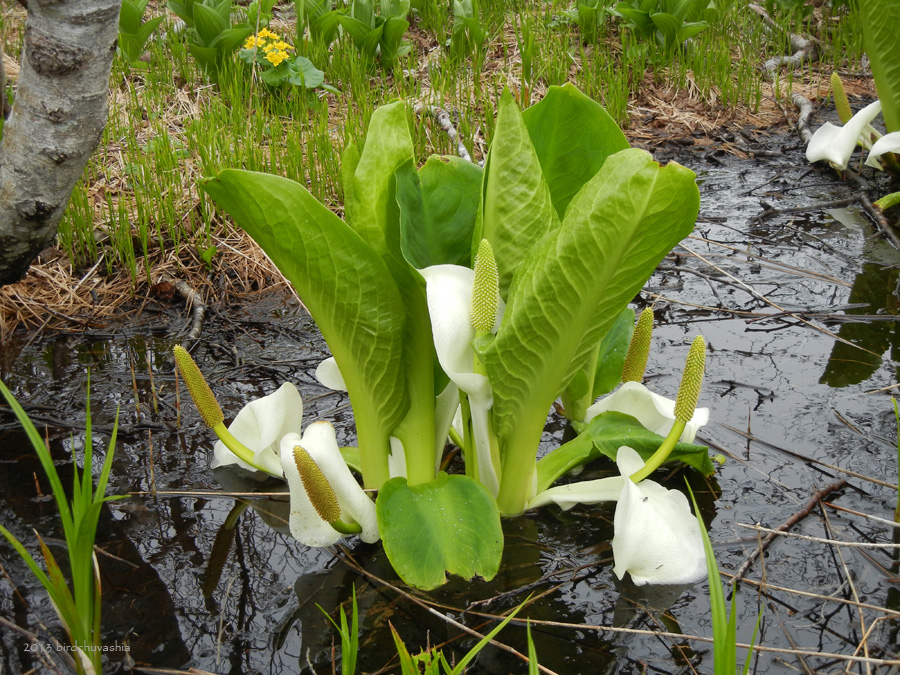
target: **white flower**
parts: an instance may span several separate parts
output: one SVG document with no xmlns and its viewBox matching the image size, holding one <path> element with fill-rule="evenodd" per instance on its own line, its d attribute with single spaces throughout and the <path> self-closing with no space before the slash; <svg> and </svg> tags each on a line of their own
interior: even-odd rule
<svg viewBox="0 0 900 675">
<path fill-rule="evenodd" d="M 846 169 L 851 156 L 858 143 L 861 142 L 868 147 L 868 138 L 860 136 L 870 129 L 869 124 L 878 114 L 881 110 L 880 101 L 876 101 L 861 110 L 846 124 L 841 128 L 826 122 L 814 133 L 807 146 L 806 155 L 807 159 L 810 163 L 822 160 L 826 160 L 838 168 Z"/>
<path fill-rule="evenodd" d="M 312 458 L 331 487 L 340 506 L 341 520 L 349 524 L 358 523 L 362 529 L 358 536 L 364 541 L 371 543 L 379 540 L 375 504 L 357 482 L 342 456 L 336 440 L 334 428 L 329 422 L 319 421 L 309 425 L 302 437 L 296 433 L 287 434 L 280 442 L 280 459 L 290 491 L 290 508 L 289 525 L 292 536 L 308 546 L 326 546 L 334 544 L 344 535 L 321 517 L 308 496 L 294 458 L 294 447 L 301 447 Z"/>
<path fill-rule="evenodd" d="M 467 394 L 470 406 L 475 444 L 475 452 L 480 482 L 496 497 L 499 490 L 497 471 L 499 467 L 499 458 L 491 458 L 489 431 L 489 416 L 493 401 L 491 388 L 487 376 L 474 372 L 474 350 L 472 344 L 475 337 L 475 330 L 471 323 L 472 290 L 475 277 L 474 269 L 449 264 L 432 266 L 419 270 L 426 282 L 426 298 L 429 311 L 436 354 L 443 370 L 458 388 Z M 495 331 L 502 317 L 503 307 L 502 300 L 495 326 Z"/>
<path fill-rule="evenodd" d="M 578 503 L 590 504 L 609 501 L 617 502 L 612 545 L 615 562 L 613 571 L 620 580 L 627 571 L 636 585 L 653 584 L 664 585 L 693 583 L 706 577 L 705 555 L 699 526 L 691 511 L 687 500 L 681 492 L 667 489 L 652 480 L 646 479 L 636 484 L 627 477 L 642 469 L 644 464 L 637 452 L 629 447 L 623 446 L 618 449 L 617 460 L 620 476 L 553 487 L 539 494 L 528 503 L 527 509 L 554 503 L 567 510 Z"/>
<path fill-rule="evenodd" d="M 679 491 L 666 489 L 657 483 L 646 479 L 636 484 L 625 479 L 616 509 L 612 545 L 615 562 L 613 571 L 620 580 L 627 571 L 636 585 L 653 584 L 691 584 L 707 577 L 704 548 L 698 522 L 692 513 L 686 497 Z M 624 446 L 618 449 L 617 464 L 622 476 L 629 476 L 643 468 L 644 463 L 634 449 Z"/>
<path fill-rule="evenodd" d="M 322 361 L 316 369 L 314 376 L 322 385 L 330 389 L 341 391 L 347 391 L 346 385 L 336 361 L 334 357 L 329 357 Z"/>
<path fill-rule="evenodd" d="M 286 382 L 273 393 L 254 400 L 241 409 L 228 429 L 236 439 L 254 452 L 254 462 L 273 475 L 282 476 L 282 468 L 279 453 L 279 443 L 287 433 L 300 433 L 303 410 L 302 398 L 293 383 Z M 214 447 L 214 458 L 211 463 L 211 468 L 235 464 L 246 470 L 255 471 L 254 467 L 241 460 L 221 441 L 217 441 Z"/>
<path fill-rule="evenodd" d="M 872 146 L 865 164 L 882 171 L 882 166 L 878 160 L 883 154 L 890 153 L 900 153 L 900 131 L 887 134 L 878 139 Z"/>
<path fill-rule="evenodd" d="M 652 392 L 640 383 L 631 381 L 622 384 L 616 391 L 600 400 L 588 408 L 585 417 L 586 423 L 602 412 L 613 411 L 630 415 L 636 418 L 641 425 L 663 437 L 667 436 L 675 421 L 674 412 L 675 402 Z M 709 421 L 709 408 L 697 408 L 681 435 L 679 441 L 690 443 L 694 441 L 697 431 Z"/>
</svg>

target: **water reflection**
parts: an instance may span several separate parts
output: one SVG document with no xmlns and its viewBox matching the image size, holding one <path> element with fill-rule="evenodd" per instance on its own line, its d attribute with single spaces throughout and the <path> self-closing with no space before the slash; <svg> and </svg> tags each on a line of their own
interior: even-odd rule
<svg viewBox="0 0 900 675">
<path fill-rule="evenodd" d="M 900 361 L 900 333 L 897 320 L 871 320 L 842 324 L 837 333 L 842 338 L 858 346 L 858 348 L 836 340 L 819 383 L 838 388 L 861 383 L 876 373 L 881 367 L 884 353 L 889 351 L 895 372 Z M 892 317 L 897 316 L 899 305 L 897 291 L 900 269 L 872 262 L 864 264 L 862 270 L 853 283 L 848 302 L 862 305 L 846 310 L 846 314 L 852 316 L 862 315 Z"/>
</svg>

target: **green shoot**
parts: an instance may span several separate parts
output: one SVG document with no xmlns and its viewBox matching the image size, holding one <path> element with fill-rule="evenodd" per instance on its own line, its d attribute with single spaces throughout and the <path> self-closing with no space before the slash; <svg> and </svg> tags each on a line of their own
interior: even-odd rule
<svg viewBox="0 0 900 675">
<path fill-rule="evenodd" d="M 316 605 L 334 626 L 341 638 L 341 675 L 354 675 L 358 653 L 359 629 L 357 600 L 356 600 L 355 585 L 352 592 L 352 603 L 351 618 L 349 626 L 346 614 L 342 606 L 340 606 L 340 626 L 320 605 Z"/>
<path fill-rule="evenodd" d="M 46 574 L 26 549 L 5 527 L 0 526 L 0 531 L 20 555 L 35 577 L 44 586 L 76 652 L 76 669 L 79 674 L 100 674 L 101 668 L 100 596 L 99 567 L 93 550 L 100 510 L 105 502 L 122 497 L 106 497 L 105 492 L 112 463 L 117 433 L 118 413 L 96 489 L 93 489 L 93 458 L 90 408 L 90 384 L 88 376 L 88 391 L 84 466 L 80 476 L 77 465 L 73 466 L 74 479 L 72 500 L 70 505 L 48 448 L 24 410 L 6 386 L 0 380 L 0 391 L 29 437 L 49 481 L 59 512 L 64 531 L 71 573 L 71 588 L 53 556 L 38 534 L 38 540 L 47 570 Z"/>
<path fill-rule="evenodd" d="M 704 523 L 700 514 L 700 510 L 692 490 L 688 484 L 688 488 L 703 541 L 706 558 L 714 643 L 714 675 L 730 675 L 736 671 L 736 607 L 737 587 L 733 592 L 730 611 L 726 610 L 724 591 L 720 573 L 715 558 L 715 554 Z M 754 644 L 761 617 L 759 615 L 742 673 L 747 675 L 751 662 L 752 644 Z"/>
</svg>

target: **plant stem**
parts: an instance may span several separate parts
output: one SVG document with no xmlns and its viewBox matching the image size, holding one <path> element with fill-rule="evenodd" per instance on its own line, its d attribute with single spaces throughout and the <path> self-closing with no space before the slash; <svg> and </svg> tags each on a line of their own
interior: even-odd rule
<svg viewBox="0 0 900 675">
<path fill-rule="evenodd" d="M 271 472 L 255 463 L 255 453 L 238 440 L 227 428 L 223 421 L 212 427 L 217 436 L 225 445 L 228 449 L 236 455 L 239 459 L 253 467 L 255 469 L 273 475 Z"/>
<path fill-rule="evenodd" d="M 685 423 L 676 420 L 668 434 L 659 448 L 654 454 L 645 464 L 644 468 L 631 475 L 630 478 L 635 484 L 652 474 L 666 460 L 678 441 L 685 427 Z"/>
</svg>

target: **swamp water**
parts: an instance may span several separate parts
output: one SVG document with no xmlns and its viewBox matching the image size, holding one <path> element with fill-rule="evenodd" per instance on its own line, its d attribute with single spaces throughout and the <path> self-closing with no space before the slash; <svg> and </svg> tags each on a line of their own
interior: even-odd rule
<svg viewBox="0 0 900 675">
<path fill-rule="evenodd" d="M 557 674 L 713 672 L 711 644 L 647 631 L 711 636 L 707 586 L 645 589 L 618 582 L 612 573 L 613 506 L 549 507 L 504 522 L 506 545 L 501 571 L 492 582 L 455 580 L 427 595 L 407 588 L 395 577 L 381 547 L 352 540 L 342 550 L 308 549 L 285 533 L 286 504 L 277 500 L 225 497 L 217 492 L 280 489 L 280 484 L 250 485 L 208 469 L 214 437 L 201 423 L 182 386 L 179 407 L 170 353 L 186 326 L 181 306 L 149 302 L 139 317 L 117 327 L 33 341 L 18 336 L 0 349 L 0 375 L 49 439 L 65 485 L 71 450 L 82 459 L 86 370 L 91 369 L 95 449 L 104 449 L 119 405 L 119 436 L 108 494 L 137 493 L 104 509 L 98 532 L 103 590 L 104 643 L 111 646 L 108 673 L 143 666 L 227 673 L 331 673 L 333 629 L 317 605 L 333 613 L 357 591 L 361 624 L 359 672 L 398 671 L 389 623 L 413 651 L 435 644 L 457 659 L 477 642 L 444 617 L 485 633 L 495 625 L 479 613 L 502 614 L 532 595 L 520 618 L 530 617 L 540 663 Z M 891 520 L 896 497 L 897 459 L 895 422 L 888 387 L 897 383 L 899 253 L 880 240 L 856 205 L 817 211 L 817 204 L 851 197 L 854 189 L 824 169 L 808 167 L 795 147 L 780 157 L 739 161 L 710 146 L 669 153 L 698 174 L 703 202 L 695 234 L 664 261 L 634 305 L 655 304 L 657 323 L 646 381 L 652 389 L 674 397 L 691 338 L 702 332 L 710 345 L 701 404 L 711 408 L 712 422 L 697 438 L 729 458 L 709 482 L 690 474 L 723 572 L 734 572 L 765 535 L 740 524 L 776 527 L 800 511 L 815 492 L 843 477 L 848 485 L 825 500 L 838 506 Z M 761 610 L 759 641 L 766 648 L 900 660 L 900 587 L 889 549 L 846 548 L 781 536 L 749 570 L 739 596 L 738 641 L 749 642 Z M 230 420 L 245 402 L 292 380 L 303 394 L 305 423 L 320 417 L 335 422 L 341 445 L 354 443 L 348 398 L 320 387 L 311 374 L 328 351 L 296 300 L 269 294 L 239 305 L 218 307 L 193 352 Z M 31 547 L 35 527 L 59 557 L 62 541 L 54 502 L 33 451 L 7 408 L 0 412 L 0 522 Z M 1 544 L 0 616 L 33 631 L 41 621 L 62 637 L 49 601 L 5 540 Z M 790 532 L 849 541 L 891 543 L 889 525 L 819 505 Z M 761 651 L 755 672 L 866 672 L 866 666 L 818 656 Z M 0 673 L 44 672 L 27 641 L 10 630 L 0 630 Z M 479 673 L 527 672 L 516 656 L 488 646 L 470 670 Z M 497 638 L 525 654 L 525 626 L 508 625 Z M 763 201 L 778 208 L 810 205 L 809 210 L 754 221 Z M 551 416 L 544 451 L 557 444 L 565 429 Z M 604 476 L 615 468 L 597 461 L 579 479 Z M 879 479 L 881 484 L 848 475 L 825 464 Z M 682 485 L 684 473 L 676 472 L 667 485 Z M 874 665 L 872 672 L 890 672 L 898 666 Z"/>
</svg>

